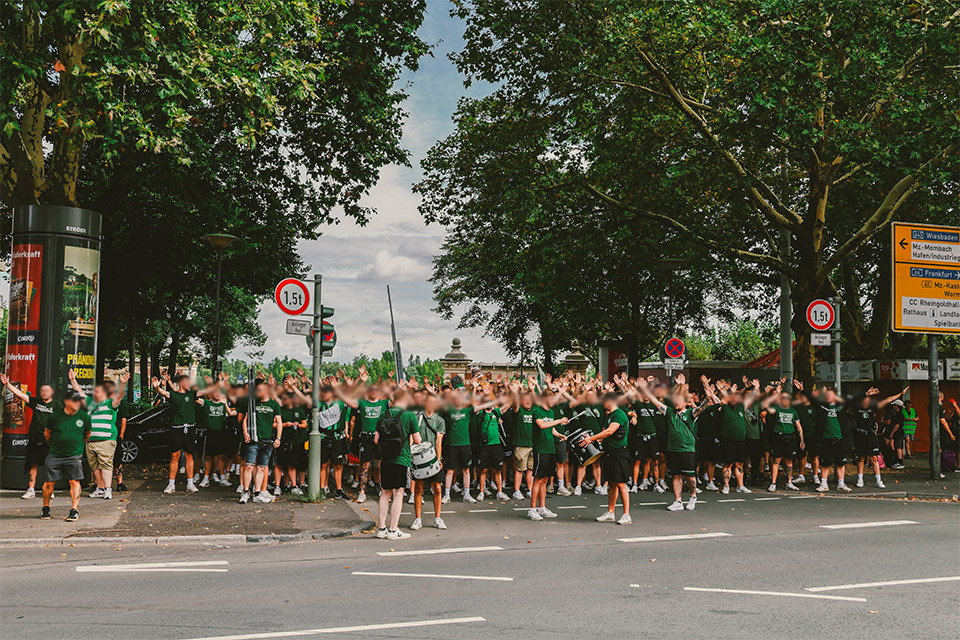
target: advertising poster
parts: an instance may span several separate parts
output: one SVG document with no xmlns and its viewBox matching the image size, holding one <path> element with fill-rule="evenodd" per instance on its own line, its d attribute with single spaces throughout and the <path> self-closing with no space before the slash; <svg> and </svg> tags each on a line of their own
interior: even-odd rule
<svg viewBox="0 0 960 640">
<path fill-rule="evenodd" d="M 6 373 L 12 384 L 29 393 L 36 393 L 40 335 L 41 291 L 43 252 L 43 244 L 13 244 L 11 259 L 9 319 L 6 352 Z M 15 456 L 24 455 L 31 412 L 9 392 L 3 391 L 3 450 Z"/>
<path fill-rule="evenodd" d="M 615 374 L 627 373 L 628 369 L 628 358 L 627 354 L 624 350 L 615 348 L 610 348 L 608 354 L 607 370 L 608 380 L 611 380 Z"/>
<path fill-rule="evenodd" d="M 61 340 L 62 375 L 61 380 L 66 380 L 69 369 L 75 370 L 77 381 L 87 394 L 91 394 L 95 383 L 96 369 L 96 342 L 98 290 L 99 250 L 69 245 L 64 247 Z"/>
</svg>

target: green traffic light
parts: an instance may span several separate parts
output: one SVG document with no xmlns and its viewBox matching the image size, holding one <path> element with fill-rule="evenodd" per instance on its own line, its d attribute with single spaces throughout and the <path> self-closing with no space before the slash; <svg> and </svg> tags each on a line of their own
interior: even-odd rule
<svg viewBox="0 0 960 640">
<path fill-rule="evenodd" d="M 323 306 L 321 308 L 321 316 L 323 319 L 331 317 L 334 315 L 335 309 L 331 307 Z"/>
</svg>

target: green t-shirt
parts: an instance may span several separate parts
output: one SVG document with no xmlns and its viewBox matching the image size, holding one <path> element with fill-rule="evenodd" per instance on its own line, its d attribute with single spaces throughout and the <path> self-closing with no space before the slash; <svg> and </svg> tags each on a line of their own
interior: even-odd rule
<svg viewBox="0 0 960 640">
<path fill-rule="evenodd" d="M 791 434 L 796 433 L 795 421 L 799 421 L 800 417 L 797 411 L 791 407 L 784 408 L 779 406 L 774 405 L 769 408 L 767 417 L 768 423 L 774 432 L 781 434 Z"/>
<path fill-rule="evenodd" d="M 175 428 L 190 425 L 196 425 L 197 392 L 193 388 L 185 392 L 169 391 L 170 395 L 169 401 L 171 405 L 172 411 L 171 425 Z"/>
<path fill-rule="evenodd" d="M 444 419 L 438 413 L 428 417 L 425 412 L 420 414 L 422 417 L 419 424 L 422 441 L 431 443 L 436 447 L 437 435 L 446 435 L 446 425 Z"/>
<path fill-rule="evenodd" d="M 604 429 L 608 428 L 611 424 L 615 423 L 619 425 L 618 429 L 611 435 L 606 438 L 603 442 L 605 448 L 614 449 L 621 449 L 626 447 L 627 443 L 629 428 L 629 420 L 625 412 L 622 409 L 618 408 L 605 415 Z"/>
<path fill-rule="evenodd" d="M 822 437 L 825 439 L 838 439 L 842 438 L 842 431 L 839 419 L 839 413 L 842 407 L 837 404 L 823 404 L 821 406 L 826 415 L 824 429 Z"/>
<path fill-rule="evenodd" d="M 719 434 L 721 439 L 729 441 L 745 441 L 747 425 L 743 403 L 735 405 L 731 405 L 725 404 L 721 406 L 719 417 Z"/>
<path fill-rule="evenodd" d="M 88 412 L 91 423 L 91 433 L 89 439 L 92 442 L 98 442 L 116 440 L 118 432 L 117 427 L 117 409 L 113 406 L 111 397 L 103 401 L 94 405 Z"/>
<path fill-rule="evenodd" d="M 411 467 L 412 463 L 410 444 L 410 436 L 415 433 L 420 433 L 419 420 L 420 412 L 410 411 L 404 411 L 400 417 L 400 421 L 403 432 L 401 448 L 400 452 L 395 458 L 384 460 L 387 462 L 407 467 Z M 391 414 L 395 415 L 396 411 L 390 410 Z"/>
<path fill-rule="evenodd" d="M 756 404 L 755 404 L 745 410 L 746 424 L 746 440 L 760 440 L 760 427 L 761 429 L 760 419 L 756 408 Z"/>
<path fill-rule="evenodd" d="M 470 421 L 473 411 L 469 406 L 464 408 L 453 408 L 448 411 L 445 416 L 447 434 L 445 437 L 446 444 L 453 446 L 470 446 Z"/>
<path fill-rule="evenodd" d="M 361 431 L 371 433 L 375 431 L 377 423 L 380 418 L 387 410 L 389 406 L 389 402 L 385 400 L 370 401 L 366 399 L 358 399 L 357 416 L 360 421 L 360 425 Z"/>
<path fill-rule="evenodd" d="M 271 440 L 275 439 L 274 428 L 274 422 L 276 417 L 281 415 L 281 407 L 277 402 L 271 399 L 264 402 L 257 401 L 254 408 L 256 424 L 256 431 L 258 440 Z"/>
<path fill-rule="evenodd" d="M 601 424 L 601 417 L 604 416 L 604 410 L 602 405 L 599 404 L 595 405 L 585 405 L 577 407 L 579 409 L 578 413 L 582 413 L 572 426 L 576 429 L 581 429 L 588 430 L 595 434 L 599 433 L 602 429 Z"/>
<path fill-rule="evenodd" d="M 816 406 L 808 404 L 809 405 L 795 405 L 795 409 L 799 415 L 799 419 L 805 435 L 812 436 L 815 430 L 816 422 Z"/>
<path fill-rule="evenodd" d="M 552 408 L 552 414 L 554 419 L 561 419 L 565 417 L 569 418 L 573 415 L 571 411 L 569 403 L 563 402 L 564 403 L 559 403 Z M 554 428 L 560 433 L 566 433 L 567 426 L 559 424 Z"/>
<path fill-rule="evenodd" d="M 668 432 L 667 451 L 674 452 L 696 452 L 696 427 L 692 408 L 687 408 L 680 412 L 671 407 L 667 407 L 666 413 Z"/>
<path fill-rule="evenodd" d="M 61 407 L 48 418 L 45 428 L 51 431 L 49 455 L 56 458 L 79 456 L 83 455 L 84 447 L 84 436 L 91 431 L 92 426 L 90 417 L 85 411 L 81 410 L 72 415 L 68 415 Z"/>
<path fill-rule="evenodd" d="M 533 444 L 534 452 L 540 454 L 556 454 L 555 440 L 551 428 L 540 428 L 536 423 L 537 420 L 543 420 L 552 421 L 554 418 L 551 410 L 539 406 L 535 406 L 532 411 L 533 415 Z"/>
<path fill-rule="evenodd" d="M 482 411 L 478 413 L 478 430 L 479 444 L 484 445 L 492 445 L 501 444 L 499 428 L 500 428 L 501 413 L 499 409 L 494 408 Z"/>
<path fill-rule="evenodd" d="M 223 402 L 217 402 L 208 400 L 204 402 L 201 413 L 206 415 L 207 428 L 212 431 L 224 431 L 227 414 L 227 405 Z"/>
<path fill-rule="evenodd" d="M 47 402 L 42 401 L 39 397 L 31 396 L 27 405 L 32 410 L 32 414 L 29 429 L 29 435 L 31 439 L 38 438 L 43 438 L 43 433 L 47 422 L 50 416 L 58 410 L 62 408 L 62 404 L 55 400 Z"/>
<path fill-rule="evenodd" d="M 515 447 L 533 447 L 533 408 L 527 409 L 520 407 L 515 411 L 513 443 Z"/>
<path fill-rule="evenodd" d="M 653 404 L 649 402 L 636 402 L 634 408 L 637 418 L 637 424 L 635 428 L 636 433 L 643 435 L 653 435 L 657 433 L 655 417 L 658 412 Z"/>
</svg>

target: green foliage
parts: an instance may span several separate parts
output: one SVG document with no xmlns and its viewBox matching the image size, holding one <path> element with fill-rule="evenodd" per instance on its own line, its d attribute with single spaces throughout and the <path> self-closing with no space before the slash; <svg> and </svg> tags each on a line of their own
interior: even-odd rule
<svg viewBox="0 0 960 640">
<path fill-rule="evenodd" d="M 734 322 L 718 327 L 707 333 L 699 333 L 688 336 L 684 339 L 689 359 L 702 360 L 727 360 L 750 361 L 779 348 L 779 329 L 775 324 L 748 320 L 738 320 Z"/>
</svg>

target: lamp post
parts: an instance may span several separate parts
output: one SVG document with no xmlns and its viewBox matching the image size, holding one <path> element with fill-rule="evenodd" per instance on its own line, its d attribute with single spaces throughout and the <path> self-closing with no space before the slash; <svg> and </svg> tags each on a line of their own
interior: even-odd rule
<svg viewBox="0 0 960 640">
<path fill-rule="evenodd" d="M 200 239 L 206 242 L 215 249 L 217 257 L 217 275 L 216 280 L 214 330 L 215 331 L 212 364 L 212 372 L 214 378 L 220 373 L 220 347 L 219 343 L 220 329 L 220 301 L 222 274 L 222 250 L 240 238 L 234 235 L 223 233 L 212 233 L 201 236 Z"/>
</svg>

